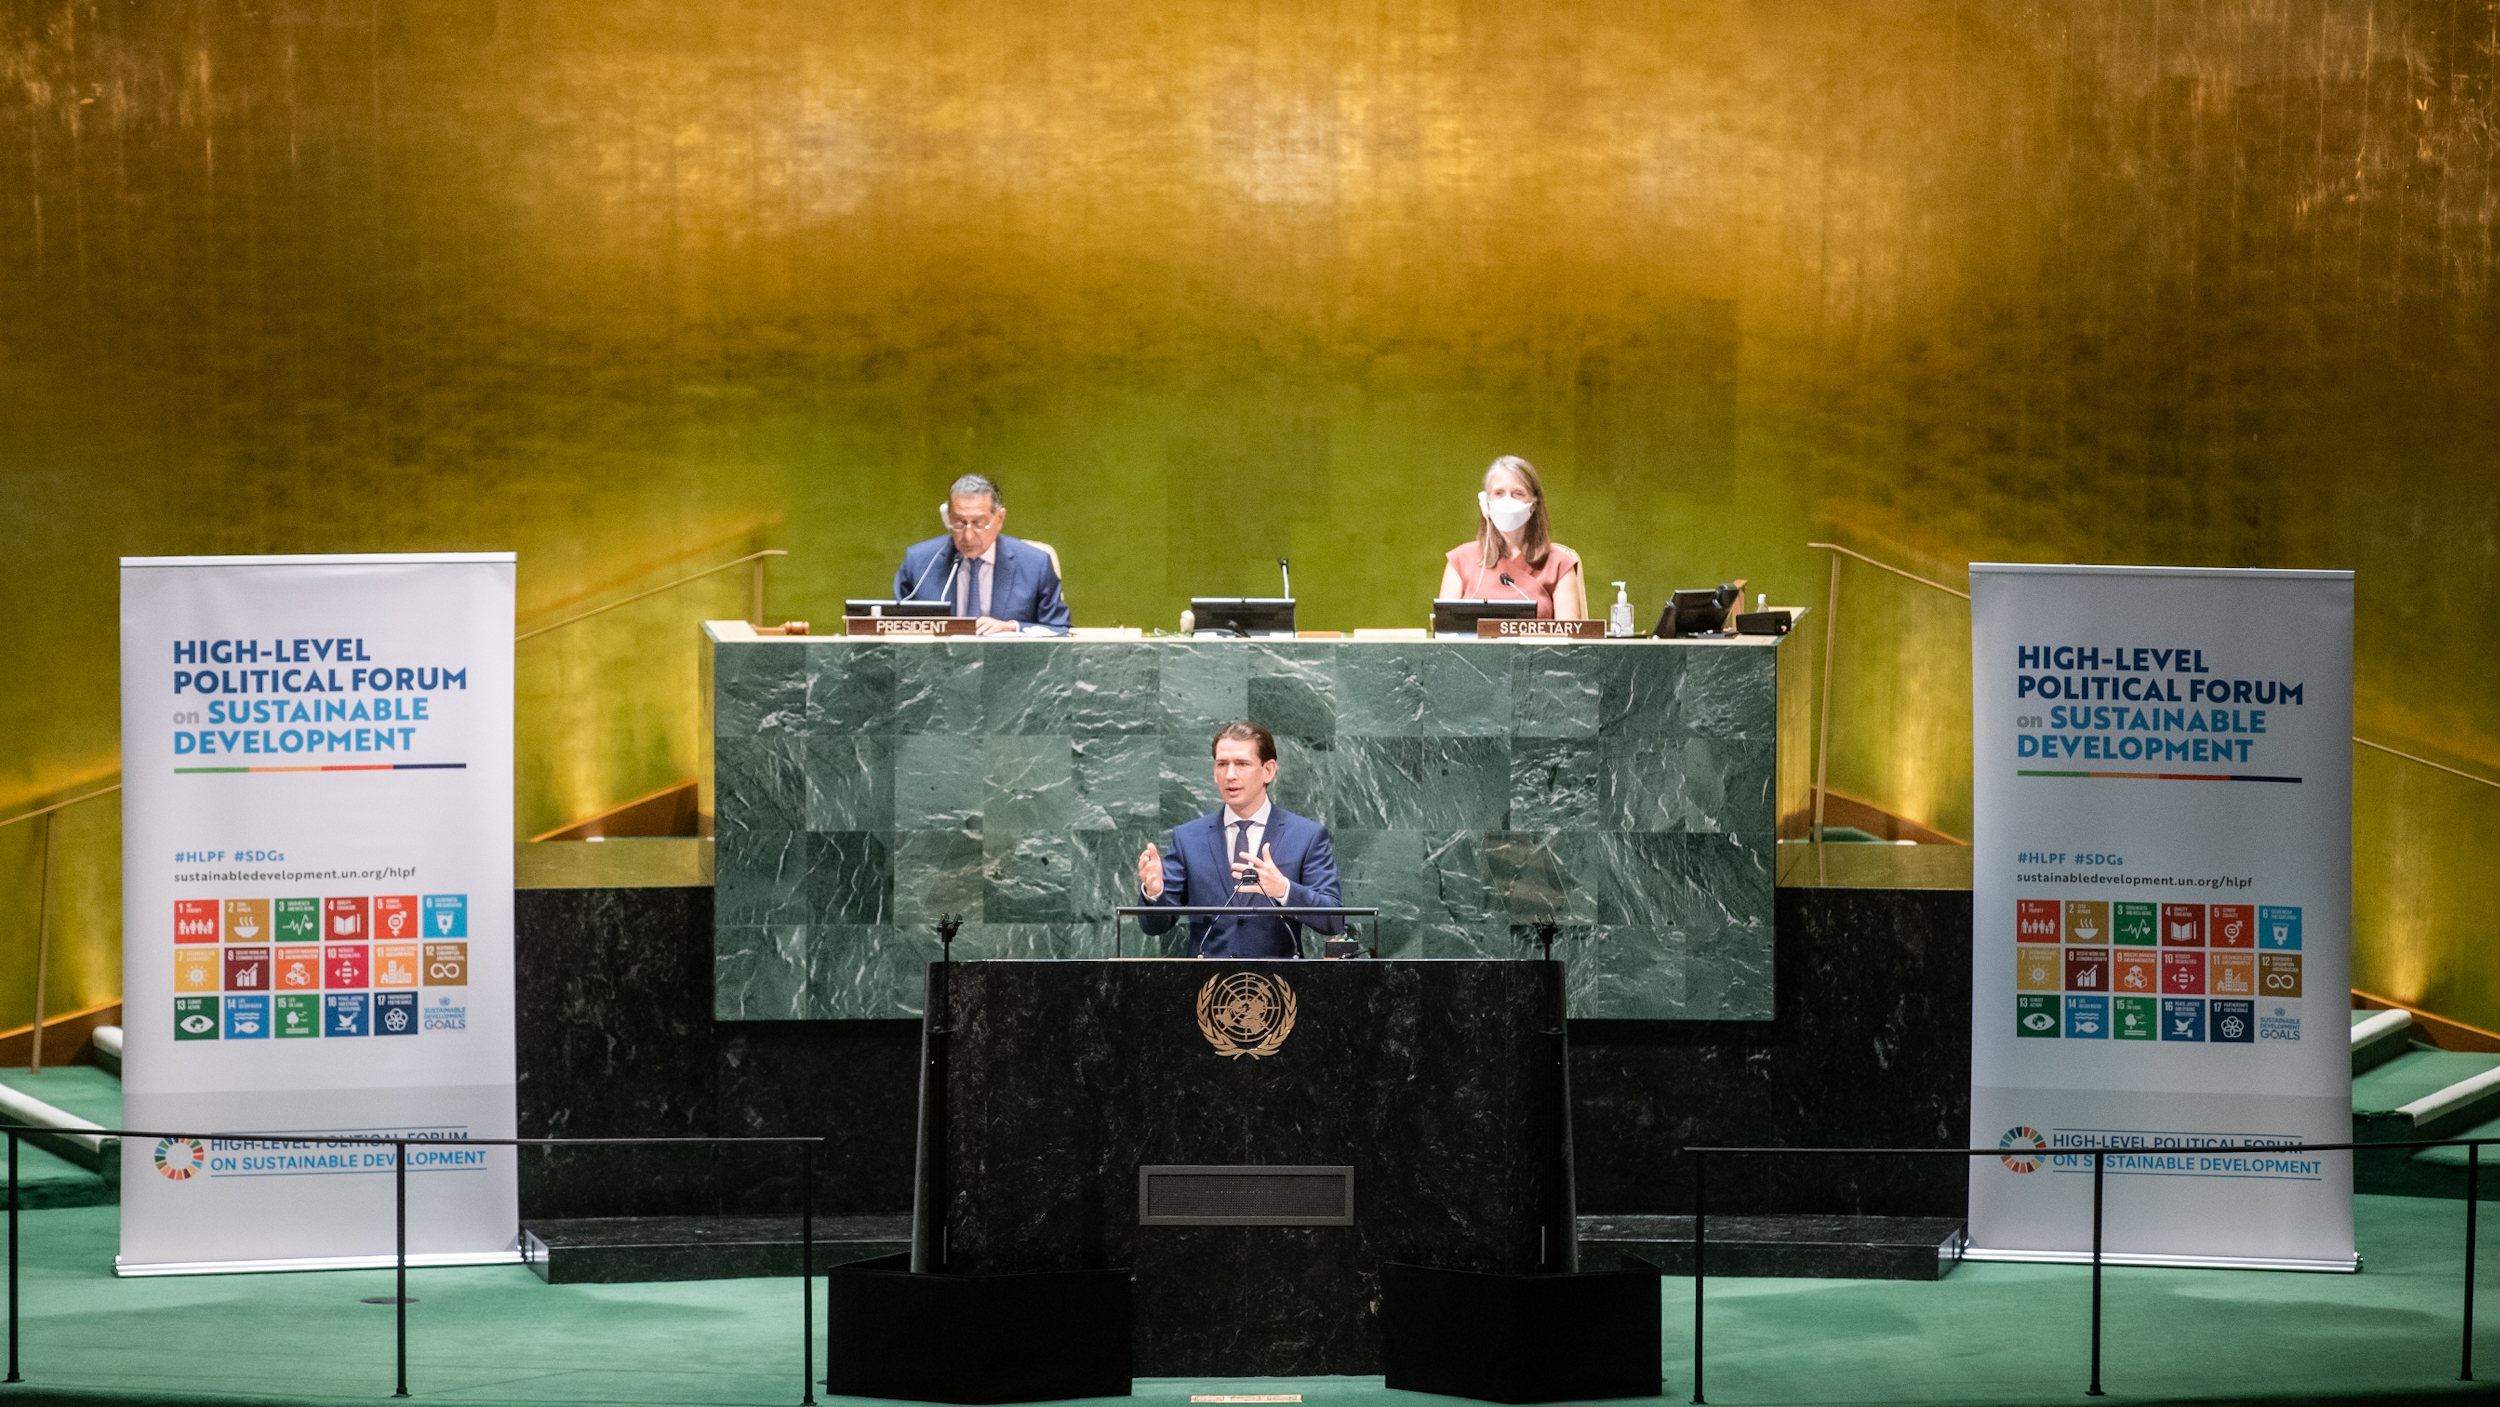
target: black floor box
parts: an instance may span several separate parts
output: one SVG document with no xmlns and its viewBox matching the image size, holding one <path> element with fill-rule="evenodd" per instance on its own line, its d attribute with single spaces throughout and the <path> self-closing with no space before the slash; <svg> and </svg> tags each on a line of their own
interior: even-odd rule
<svg viewBox="0 0 2500 1407">
<path fill-rule="evenodd" d="M 827 1275 L 827 1390 L 838 1395 L 970 1404 L 1129 1396 L 1131 1391 L 1131 1282 L 1128 1270 L 970 1276 L 910 1273 L 907 1255 L 897 1254 L 836 1268 Z"/>
<path fill-rule="evenodd" d="M 1385 1267 L 1383 1309 L 1386 1387 L 1509 1403 L 1654 1397 L 1661 1393 L 1660 1275 L 1652 1268 L 1569 1274 L 1497 1275 L 1392 1264 Z"/>
</svg>

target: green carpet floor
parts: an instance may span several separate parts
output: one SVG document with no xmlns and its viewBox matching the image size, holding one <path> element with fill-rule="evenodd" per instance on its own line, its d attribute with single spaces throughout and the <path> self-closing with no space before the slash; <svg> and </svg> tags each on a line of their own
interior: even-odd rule
<svg viewBox="0 0 2500 1407">
<path fill-rule="evenodd" d="M 21 1142 L 19 1153 L 19 1206 L 29 1210 L 110 1206 L 118 1203 L 118 1183 L 57 1155 Z"/>
<path fill-rule="evenodd" d="M 110 1207 L 27 1213 L 24 1217 L 24 1386 L 0 1388 L 0 1404 L 64 1401 L 359 1403 L 388 1398 L 392 1384 L 392 1310 L 358 1301 L 391 1290 L 388 1271 L 117 1280 L 108 1272 L 118 1227 Z M 2356 1202 L 2367 1273 L 2350 1276 L 2117 1269 L 2107 1272 L 2106 1381 L 2113 1401 L 2482 1396 L 2456 1381 L 2462 1206 L 2452 1201 L 2362 1196 Z M 798 1401 L 798 1285 L 789 1279 L 547 1287 L 520 1267 L 429 1270 L 413 1274 L 411 1390 L 418 1399 L 470 1403 L 790 1404 Z M 1709 1399 L 1722 1407 L 1782 1403 L 2026 1403 L 2081 1399 L 2086 1379 L 2088 1272 L 2076 1268 L 1969 1264 L 1937 1283 L 1725 1279 L 1709 1284 Z M 1192 1392 L 1301 1392 L 1310 1407 L 1392 1407 L 1431 1400 L 1385 1390 L 1377 1378 L 1206 1381 L 1139 1379 L 1134 1400 L 1185 1407 Z M 1690 1282 L 1666 1282 L 1667 1401 L 1689 1398 Z M 2500 1293 L 2494 1293 L 2483 1349 L 2500 1378 Z"/>
</svg>

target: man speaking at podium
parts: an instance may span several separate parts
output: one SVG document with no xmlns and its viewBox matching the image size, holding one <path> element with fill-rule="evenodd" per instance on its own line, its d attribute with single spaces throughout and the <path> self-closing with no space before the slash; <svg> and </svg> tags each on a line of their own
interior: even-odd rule
<svg viewBox="0 0 2500 1407">
<path fill-rule="evenodd" d="M 1242 907 L 1242 915 L 1190 915 L 1187 956 L 1214 958 L 1289 958 L 1301 956 L 1299 934 L 1303 926 L 1330 936 L 1345 929 L 1342 917 L 1320 916 L 1300 919 L 1258 912 L 1274 905 L 1336 907 L 1341 903 L 1331 840 L 1325 826 L 1272 805 L 1266 793 L 1278 770 L 1275 742 L 1268 730 L 1247 722 L 1233 722 L 1217 731 L 1212 746 L 1214 779 L 1224 808 L 1174 828 L 1175 853 L 1165 860 L 1150 842 L 1138 857 L 1138 876 L 1144 904 Z M 1141 915 L 1140 928 L 1151 937 L 1169 931 L 1178 915 Z"/>
<path fill-rule="evenodd" d="M 1009 633 L 1031 624 L 1064 633 L 1071 623 L 1054 560 L 1047 550 L 1002 534 L 1005 512 L 997 485 L 984 475 L 966 474 L 954 482 L 940 515 L 949 533 L 910 546 L 894 579 L 894 597 L 899 600 L 938 600 L 952 603 L 952 615 L 976 618 L 978 634 Z"/>
</svg>

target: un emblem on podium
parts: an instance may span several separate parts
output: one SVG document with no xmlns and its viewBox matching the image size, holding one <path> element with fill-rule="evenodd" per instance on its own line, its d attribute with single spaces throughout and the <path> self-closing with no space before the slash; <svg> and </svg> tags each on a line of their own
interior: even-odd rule
<svg viewBox="0 0 2500 1407">
<path fill-rule="evenodd" d="M 1250 971 L 1210 977 L 1195 1000 L 1198 1026 L 1217 1053 L 1228 1058 L 1262 1058 L 1276 1052 L 1290 1034 L 1296 1017 L 1296 997 L 1285 980 Z"/>
</svg>

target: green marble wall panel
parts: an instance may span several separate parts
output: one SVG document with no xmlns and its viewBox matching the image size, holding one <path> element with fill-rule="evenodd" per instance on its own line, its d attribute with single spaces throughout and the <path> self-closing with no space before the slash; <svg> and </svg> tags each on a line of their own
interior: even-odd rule
<svg viewBox="0 0 2500 1407">
<path fill-rule="evenodd" d="M 1172 826 L 1214 809 L 1208 743 L 1217 725 L 1247 716 L 1279 737 L 1278 804 L 1320 820 L 1334 832 L 1346 903 L 1383 910 L 1364 935 L 1385 958 L 1516 957 L 1533 951 L 1535 923 L 1557 922 L 1574 1017 L 1756 1021 L 1770 1018 L 1779 658 L 1786 645 L 1645 642 L 1546 646 L 1474 642 L 872 641 L 817 638 L 715 642 L 716 1008 L 725 1020 L 916 1017 L 938 916 L 962 915 L 958 957 L 1086 958 L 1141 951 L 1134 927 L 1115 938 L 1114 907 L 1134 902 L 1133 857 L 1148 840 L 1169 847 Z"/>
</svg>

